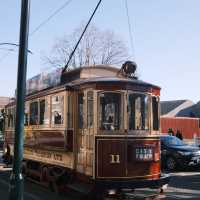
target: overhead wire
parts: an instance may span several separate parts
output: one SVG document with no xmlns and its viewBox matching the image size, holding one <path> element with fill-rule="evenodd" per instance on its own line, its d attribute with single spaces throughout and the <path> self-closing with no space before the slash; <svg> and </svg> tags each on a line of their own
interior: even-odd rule
<svg viewBox="0 0 200 200">
<path fill-rule="evenodd" d="M 72 0 L 69 0 L 67 1 L 57 9 L 46 19 L 37 26 L 29 35 L 30 36 L 31 36 L 46 24 L 56 15 L 67 6 L 71 3 Z"/>
<path fill-rule="evenodd" d="M 129 13 L 128 0 L 125 0 L 125 7 L 126 13 L 127 21 L 129 32 L 130 43 L 132 54 L 134 60 L 135 58 L 135 52 L 134 45 L 133 32 L 131 24 L 130 16 Z"/>
<path fill-rule="evenodd" d="M 30 37 L 34 35 L 32 34 L 34 34 L 46 24 L 56 15 L 61 11 L 73 1 L 71 0 L 67 0 L 66 2 L 57 9 L 42 22 L 34 29 L 33 30 L 29 35 Z M 6 58 L 6 57 L 12 52 L 10 51 L 1 57 L 0 58 L 0 62 Z M 6 42 L 5 44 L 7 44 Z"/>
<path fill-rule="evenodd" d="M 67 69 L 70 62 L 78 46 L 81 41 L 83 36 L 87 30 L 88 26 L 90 25 L 91 21 L 92 20 L 94 16 L 102 1 L 103 0 L 99 0 L 94 10 L 87 23 L 80 37 L 75 46 L 68 59 L 67 63 L 64 67 L 62 71 L 63 72 L 67 70 L 65 69 Z"/>
</svg>

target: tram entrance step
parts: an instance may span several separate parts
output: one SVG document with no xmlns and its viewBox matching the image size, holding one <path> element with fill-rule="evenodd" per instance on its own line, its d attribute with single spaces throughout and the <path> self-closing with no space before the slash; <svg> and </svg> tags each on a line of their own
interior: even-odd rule
<svg viewBox="0 0 200 200">
<path fill-rule="evenodd" d="M 92 187 L 93 186 L 85 183 L 78 182 L 74 182 L 72 183 L 67 185 L 67 188 L 83 194 L 88 194 L 90 191 L 91 193 Z"/>
</svg>

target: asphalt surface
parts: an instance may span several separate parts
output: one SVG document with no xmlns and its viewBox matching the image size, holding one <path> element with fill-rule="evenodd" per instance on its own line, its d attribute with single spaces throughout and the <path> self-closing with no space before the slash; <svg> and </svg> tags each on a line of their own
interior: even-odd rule
<svg viewBox="0 0 200 200">
<path fill-rule="evenodd" d="M 134 200 L 145 199 L 144 196 L 146 196 L 146 200 L 155 199 L 153 200 L 159 199 L 174 200 L 181 199 L 190 200 L 188 199 L 195 200 L 200 200 L 200 170 L 190 170 L 188 171 L 171 173 L 171 180 L 169 185 L 164 194 L 158 195 L 158 190 L 142 189 L 138 190 L 134 193 L 127 193 L 127 199 Z M 24 180 L 24 200 L 80 200 L 80 194 L 71 191 L 67 193 L 57 194 L 51 191 L 47 188 L 41 186 L 30 181 Z M 0 200 L 7 200 L 9 197 L 9 179 L 11 171 L 11 168 L 6 168 L 2 165 L 0 159 Z"/>
</svg>

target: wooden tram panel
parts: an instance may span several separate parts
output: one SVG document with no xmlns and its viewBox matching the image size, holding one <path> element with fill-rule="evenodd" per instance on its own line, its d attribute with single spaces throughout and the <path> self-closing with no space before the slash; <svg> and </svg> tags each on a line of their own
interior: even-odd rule
<svg viewBox="0 0 200 200">
<path fill-rule="evenodd" d="M 125 177 L 126 175 L 126 169 L 125 171 L 126 165 L 126 159 L 125 144 L 123 140 L 118 140 L 115 138 L 110 139 L 102 138 L 97 138 L 96 141 L 96 157 L 97 161 L 96 166 L 96 177 L 99 178 L 116 178 Z"/>
<path fill-rule="evenodd" d="M 74 173 L 75 177 L 79 177 L 88 182 L 96 183 L 97 179 L 110 181 L 115 180 L 119 181 L 127 179 L 129 181 L 141 179 L 141 180 L 154 179 L 158 180 L 160 177 L 160 153 L 159 130 L 153 130 L 152 125 L 152 108 L 148 109 L 149 130 L 132 130 L 128 134 L 128 113 L 127 109 L 128 97 L 128 92 L 144 94 L 149 97 L 154 96 L 159 97 L 160 92 L 160 88 L 156 86 L 137 80 L 128 79 L 122 76 L 118 76 L 119 69 L 106 66 L 98 66 L 94 67 L 87 67 L 73 70 L 69 72 L 65 72 L 62 78 L 61 85 L 41 91 L 27 96 L 26 103 L 29 107 L 30 102 L 46 99 L 48 116 L 48 124 L 38 125 L 31 125 L 25 126 L 25 146 L 24 157 L 25 161 L 33 161 L 38 163 L 42 166 L 59 167 L 70 173 Z M 99 125 L 99 92 L 111 92 L 121 94 L 121 122 L 119 130 L 107 131 L 100 130 Z M 56 96 L 63 96 L 63 123 L 58 125 L 53 123 L 52 114 L 53 111 L 52 98 Z M 136 152 L 135 148 L 138 147 L 152 148 L 153 154 L 152 160 L 139 161 L 135 159 Z M 93 91 L 93 127 L 87 127 L 88 107 L 87 99 L 88 91 Z M 78 127 L 78 94 L 83 94 L 82 113 L 83 111 L 83 127 Z M 14 128 L 8 128 L 5 132 L 6 140 L 6 144 L 10 145 L 11 155 L 13 155 L 13 142 Z M 68 96 L 72 96 L 72 126 L 68 128 Z M 14 107 L 14 102 L 6 107 Z M 132 188 L 132 182 L 126 182 Z M 148 105 L 151 106 L 151 101 L 148 99 Z M 115 185 L 121 185 L 116 182 Z"/>
<path fill-rule="evenodd" d="M 160 145 L 159 138 L 145 138 L 135 137 L 137 138 L 129 137 L 105 137 L 96 137 L 96 160 L 97 158 L 96 167 L 96 177 L 99 178 L 145 178 L 160 178 Z M 152 160 L 148 161 L 137 161 L 135 158 L 135 147 L 152 147 L 153 151 L 153 156 Z"/>
</svg>

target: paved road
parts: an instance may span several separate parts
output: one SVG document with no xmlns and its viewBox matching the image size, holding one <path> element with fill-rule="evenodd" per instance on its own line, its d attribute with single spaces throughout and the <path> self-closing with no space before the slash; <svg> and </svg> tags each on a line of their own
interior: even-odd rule
<svg viewBox="0 0 200 200">
<path fill-rule="evenodd" d="M 166 199 L 172 200 L 183 199 L 188 200 L 186 199 L 196 200 L 200 200 L 200 170 L 196 171 L 186 172 L 181 172 L 173 173 L 172 175 L 172 179 L 167 190 L 167 197 Z"/>
<path fill-rule="evenodd" d="M 156 199 L 175 200 L 181 199 L 190 200 L 188 199 L 195 200 L 200 200 L 200 170 L 196 171 L 184 172 L 179 172 L 173 173 L 171 174 L 172 178 L 168 188 L 165 193 L 166 194 L 152 199 Z M 80 199 L 80 195 L 71 192 L 64 194 L 57 194 L 52 192 L 48 189 L 41 186 L 35 184 L 29 181 L 25 181 L 24 186 L 25 184 L 24 199 L 25 200 L 78 200 Z M 12 169 L 6 168 L 4 168 L 0 163 L 0 199 L 4 200 L 8 199 L 9 189 L 9 182 L 10 170 Z M 135 193 L 140 194 L 151 194 L 153 190 L 149 190 L 145 189 L 146 190 L 139 190 Z M 135 194 L 129 194 L 131 200 L 139 199 L 145 199 L 143 198 L 135 198 Z M 158 191 L 154 191 L 154 193 L 156 192 Z"/>
<path fill-rule="evenodd" d="M 173 178 L 172 179 L 169 186 L 166 191 L 164 196 L 163 194 L 159 197 L 153 199 L 161 199 L 174 200 L 181 199 L 190 200 L 188 199 L 195 200 L 199 200 L 200 198 L 200 172 L 179 172 L 171 174 Z M 48 189 L 35 184 L 29 181 L 25 181 L 25 185 L 24 200 L 77 200 L 81 198 L 77 194 L 73 194 L 70 192 L 67 194 L 57 194 L 52 192 Z M 11 173 L 0 166 L 0 199 L 8 199 L 9 179 L 9 174 Z M 147 190 L 138 190 L 137 194 L 145 192 L 150 194 L 151 192 Z M 135 195 L 130 195 L 130 199 L 134 200 L 135 199 L 140 199 L 138 198 L 134 198 Z"/>
</svg>

